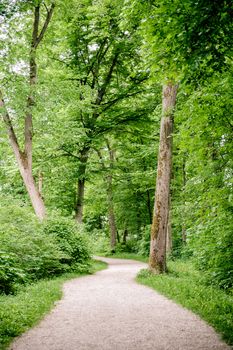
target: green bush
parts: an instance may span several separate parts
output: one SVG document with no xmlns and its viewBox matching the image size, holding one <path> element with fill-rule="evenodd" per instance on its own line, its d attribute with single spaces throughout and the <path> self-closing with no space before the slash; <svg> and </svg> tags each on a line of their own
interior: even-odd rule
<svg viewBox="0 0 233 350">
<path fill-rule="evenodd" d="M 0 292 L 8 293 L 12 293 L 16 291 L 19 284 L 26 283 L 43 278 L 50 277 L 54 275 L 58 275 L 69 270 L 72 258 L 66 251 L 62 251 L 54 236 L 45 234 L 42 229 L 42 226 L 28 208 L 24 207 L 6 206 L 0 209 L 0 219 L 1 223 L 0 234 L 1 245 L 0 260 Z"/>
<path fill-rule="evenodd" d="M 120 252 L 118 253 L 124 252 L 129 253 L 133 253 L 137 252 L 137 241 L 134 239 L 127 239 L 126 242 L 117 243 L 116 250 L 116 252 Z"/>
<path fill-rule="evenodd" d="M 93 229 L 91 236 L 92 238 L 92 244 L 93 250 L 95 254 L 102 254 L 107 255 L 111 253 L 110 243 L 110 239 L 108 235 L 103 230 L 97 229 Z"/>
<path fill-rule="evenodd" d="M 17 257 L 16 255 L 12 253 L 8 253 L 4 251 L 0 251 L 0 291 L 2 291 L 7 294 L 8 294 L 13 291 L 14 286 L 18 283 L 24 282 L 26 277 L 26 276 L 22 268 L 17 267 Z"/>
<path fill-rule="evenodd" d="M 63 252 L 66 253 L 68 258 L 64 258 L 61 262 L 68 264 L 70 268 L 76 271 L 82 271 L 87 269 L 89 265 L 90 256 L 90 252 L 87 239 L 82 231 L 82 228 L 77 226 L 72 219 L 67 218 L 63 217 L 54 217 L 47 220 L 43 223 L 43 231 L 46 236 L 50 237 L 54 237 L 58 245 Z"/>
<path fill-rule="evenodd" d="M 229 290 L 233 287 L 233 239 L 232 232 L 233 228 L 232 219 L 232 213 L 228 212 L 219 212 L 219 215 L 206 222 L 197 226 L 195 236 L 194 234 L 190 243 L 194 251 L 194 260 L 198 268 L 205 273 L 206 279 L 207 282 Z"/>
<path fill-rule="evenodd" d="M 138 243 L 138 251 L 139 255 L 145 256 L 149 256 L 150 248 L 150 237 L 151 225 L 146 225 L 148 226 L 145 226 L 142 232 L 142 237 L 140 241 Z"/>
</svg>

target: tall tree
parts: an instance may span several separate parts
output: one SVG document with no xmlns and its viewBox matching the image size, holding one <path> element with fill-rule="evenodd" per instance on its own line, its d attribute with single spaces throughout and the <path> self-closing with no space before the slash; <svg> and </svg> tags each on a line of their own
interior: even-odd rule
<svg viewBox="0 0 233 350">
<path fill-rule="evenodd" d="M 118 124 L 124 124 L 129 120 L 137 120 L 148 113 L 148 109 L 145 104 L 139 107 L 135 104 L 131 111 L 127 107 L 127 102 L 143 95 L 145 88 L 144 84 L 148 76 L 140 63 L 138 47 L 139 38 L 135 32 L 122 31 L 119 25 L 119 19 L 121 11 L 121 3 L 114 1 L 102 0 L 99 4 L 84 0 L 80 3 L 73 1 L 76 11 L 67 14 L 66 20 L 71 22 L 67 36 L 66 54 L 63 60 L 68 67 L 68 77 L 73 83 L 74 102 L 71 109 L 73 122 L 76 126 L 73 135 L 68 142 L 64 142 L 61 146 L 62 152 L 77 160 L 77 190 L 75 210 L 75 217 L 80 224 L 83 220 L 83 212 L 85 185 L 87 177 L 87 166 L 91 151 L 96 140 L 101 138 L 107 132 L 114 129 Z"/>
<path fill-rule="evenodd" d="M 27 99 L 24 120 L 24 148 L 22 149 L 16 133 L 10 113 L 4 98 L 3 97 L 3 93 L 0 89 L 0 106 L 2 110 L 3 120 L 7 128 L 9 140 L 17 161 L 19 169 L 21 175 L 28 193 L 35 212 L 38 218 L 42 220 L 45 216 L 45 206 L 32 173 L 32 150 L 33 128 L 33 109 L 35 105 L 35 88 L 37 80 L 37 69 L 36 56 L 38 47 L 42 41 L 47 30 L 49 24 L 51 20 L 55 5 L 53 2 L 47 12 L 46 17 L 40 30 L 40 18 L 42 2 L 38 2 L 34 7 L 34 14 L 32 34 L 29 58 L 29 91 Z"/>
<path fill-rule="evenodd" d="M 170 187 L 172 167 L 172 143 L 173 121 L 173 114 L 176 101 L 177 88 L 178 86 L 171 82 L 163 87 L 163 100 L 162 113 L 159 148 L 157 172 L 156 189 L 155 201 L 153 219 L 151 230 L 151 235 L 150 256 L 149 265 L 151 270 L 158 273 L 166 272 L 166 261 L 167 235 L 169 219 L 170 201 Z"/>
</svg>

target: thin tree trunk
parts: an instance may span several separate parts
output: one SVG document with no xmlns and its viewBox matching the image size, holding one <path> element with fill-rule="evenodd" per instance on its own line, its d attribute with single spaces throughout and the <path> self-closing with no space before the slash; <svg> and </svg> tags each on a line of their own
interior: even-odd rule
<svg viewBox="0 0 233 350">
<path fill-rule="evenodd" d="M 149 223 L 152 224 L 152 217 L 151 202 L 150 192 L 148 189 L 146 192 L 147 200 L 147 204 L 149 219 Z"/>
<path fill-rule="evenodd" d="M 126 229 L 125 227 L 123 234 L 123 243 L 126 244 L 128 233 L 127 227 Z"/>
<path fill-rule="evenodd" d="M 41 197 L 43 198 L 42 192 L 43 190 L 43 174 L 40 170 L 38 176 L 38 190 Z"/>
<path fill-rule="evenodd" d="M 103 171 L 109 170 L 109 174 L 106 178 L 107 192 L 108 213 L 108 217 L 110 232 L 110 240 L 111 250 L 113 251 L 115 250 L 117 241 L 120 242 L 120 238 L 117 229 L 114 210 L 113 191 L 112 178 L 112 174 L 114 163 L 114 152 L 111 148 L 110 144 L 108 140 L 106 140 L 106 144 L 108 149 L 109 154 L 110 166 L 108 170 L 106 166 L 105 166 L 103 158 L 101 153 L 98 149 L 96 151 L 100 159 Z"/>
<path fill-rule="evenodd" d="M 163 87 L 163 107 L 160 131 L 160 141 L 158 159 L 156 190 L 155 201 L 151 231 L 150 257 L 149 262 L 149 266 L 150 270 L 156 273 L 162 273 L 166 271 L 166 242 L 169 211 L 170 197 L 170 185 L 172 165 L 172 141 L 173 119 L 173 113 L 176 101 L 177 85 L 170 83 Z"/>
<path fill-rule="evenodd" d="M 78 224 L 82 224 L 83 222 L 84 199 L 85 193 L 85 180 L 87 163 L 89 155 L 89 151 L 90 149 L 89 147 L 85 147 L 81 150 L 80 155 L 79 178 L 78 180 L 77 189 L 77 193 L 75 211 L 75 219 Z"/>
<path fill-rule="evenodd" d="M 117 235 L 117 229 L 114 210 L 113 194 L 112 175 L 114 163 L 114 152 L 111 148 L 110 144 L 107 139 L 106 142 L 109 154 L 110 164 L 110 174 L 107 178 L 107 183 L 108 187 L 107 191 L 108 203 L 108 215 L 110 231 L 110 238 L 111 236 L 110 242 L 111 246 L 111 250 L 114 251 L 116 247 Z"/>
<path fill-rule="evenodd" d="M 185 217 L 185 211 L 182 211 L 182 241 L 184 245 L 186 244 L 186 240 L 187 236 L 186 232 Z M 183 184 L 183 189 L 182 187 L 183 192 L 185 191 L 186 181 L 186 174 L 185 163 L 185 159 L 183 158 L 182 170 Z M 185 196 L 184 194 L 183 202 L 185 203 Z"/>
<path fill-rule="evenodd" d="M 110 231 L 110 238 L 111 236 L 110 242 L 111 246 L 111 250 L 114 251 L 116 247 L 117 234 L 117 230 L 115 218 L 113 200 L 113 196 L 112 181 L 112 177 L 111 175 L 107 177 L 107 181 L 108 187 L 107 191 L 108 203 L 108 216 Z"/>
<path fill-rule="evenodd" d="M 79 179 L 78 182 L 77 196 L 76 207 L 76 213 L 75 218 L 77 222 L 77 223 L 82 224 L 83 220 L 83 215 L 84 201 L 85 183 L 85 179 Z"/>
</svg>

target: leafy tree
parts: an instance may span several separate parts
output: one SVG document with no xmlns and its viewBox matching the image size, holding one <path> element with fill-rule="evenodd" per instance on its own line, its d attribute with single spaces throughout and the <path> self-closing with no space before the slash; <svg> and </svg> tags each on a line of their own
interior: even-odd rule
<svg viewBox="0 0 233 350">
<path fill-rule="evenodd" d="M 73 128 L 60 145 L 61 153 L 76 161 L 77 191 L 75 209 L 77 221 L 82 223 L 84 199 L 84 192 L 87 175 L 87 165 L 91 153 L 106 132 L 116 129 L 130 121 L 135 121 L 147 114 L 151 107 L 146 105 L 146 99 L 142 97 L 146 88 L 145 83 L 148 75 L 140 62 L 140 53 L 138 49 L 139 38 L 135 32 L 122 31 L 119 26 L 119 20 L 121 12 L 121 4 L 117 2 L 102 1 L 101 4 L 92 4 L 89 0 L 78 3 L 74 1 L 72 6 L 77 10 L 66 9 L 65 21 L 69 22 L 67 37 L 67 42 L 62 44 L 62 60 L 66 66 L 67 78 L 72 83 L 69 92 L 72 96 L 68 110 L 67 117 Z M 64 17 L 60 22 L 64 24 Z M 129 103 L 133 108 L 128 108 Z"/>
<path fill-rule="evenodd" d="M 45 208 L 43 200 L 36 185 L 32 170 L 32 149 L 33 127 L 33 123 L 32 121 L 35 102 L 35 89 L 37 78 L 37 72 L 36 55 L 38 47 L 43 39 L 45 33 L 47 29 L 53 13 L 54 7 L 54 2 L 47 11 L 46 17 L 41 29 L 39 28 L 40 24 L 40 17 L 42 2 L 33 4 L 34 17 L 33 20 L 33 26 L 29 57 L 29 69 L 28 94 L 26 101 L 26 105 L 24 108 L 24 134 L 23 149 L 20 145 L 20 142 L 16 134 L 12 116 L 11 115 L 11 103 L 4 99 L 2 90 L 0 90 L 0 105 L 2 112 L 4 122 L 6 126 L 11 146 L 16 158 L 21 175 L 30 198 L 35 212 L 39 219 L 43 219 L 45 216 Z M 15 66 L 16 71 L 19 69 L 20 63 L 16 61 Z"/>
</svg>

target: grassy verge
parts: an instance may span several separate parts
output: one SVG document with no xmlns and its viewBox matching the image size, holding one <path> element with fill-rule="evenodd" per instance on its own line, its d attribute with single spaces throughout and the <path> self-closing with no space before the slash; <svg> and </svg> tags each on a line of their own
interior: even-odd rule
<svg viewBox="0 0 233 350">
<path fill-rule="evenodd" d="M 233 299 L 232 295 L 227 294 L 222 290 L 210 286 L 204 285 L 201 273 L 195 270 L 191 263 L 187 262 L 176 261 L 176 262 L 169 262 L 169 273 L 165 275 L 153 275 L 147 270 L 142 270 L 137 277 L 137 281 L 152 288 L 171 299 L 197 314 L 215 328 L 218 333 L 222 335 L 223 339 L 230 344 L 233 345 Z"/>
<path fill-rule="evenodd" d="M 106 257 L 113 258 L 126 259 L 130 259 L 143 262 L 148 263 L 148 257 L 144 257 L 136 254 L 137 253 L 128 253 L 122 252 L 119 252 L 115 253 L 109 254 L 99 253 L 95 255 Z"/>
<path fill-rule="evenodd" d="M 4 295 L 0 296 L 0 350 L 5 350 L 13 339 L 13 338 L 23 333 L 37 323 L 54 307 L 54 303 L 62 297 L 62 285 L 67 280 L 83 276 L 84 274 L 71 273 L 73 274 L 66 274 L 50 280 L 42 280 L 32 285 L 28 285 L 20 290 L 17 295 L 11 296 L 6 296 Z M 94 261 L 92 265 L 90 274 L 105 268 L 107 264 L 99 261 Z"/>
</svg>

